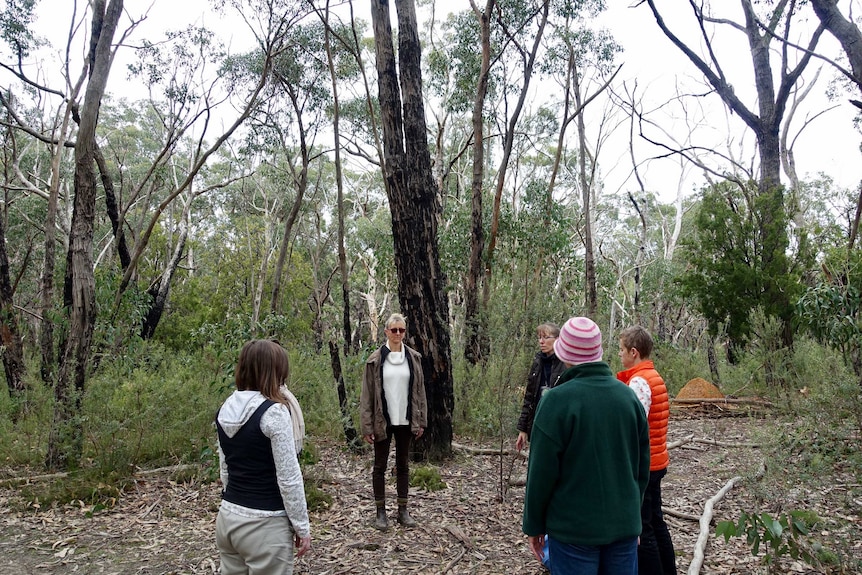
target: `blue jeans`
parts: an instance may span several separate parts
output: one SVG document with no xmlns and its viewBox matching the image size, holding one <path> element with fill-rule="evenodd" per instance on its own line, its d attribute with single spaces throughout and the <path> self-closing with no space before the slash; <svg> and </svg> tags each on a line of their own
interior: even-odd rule
<svg viewBox="0 0 862 575">
<path fill-rule="evenodd" d="M 604 545 L 592 546 L 565 544 L 549 537 L 550 567 L 552 575 L 637 575 L 638 571 L 637 554 L 637 536 Z"/>
</svg>

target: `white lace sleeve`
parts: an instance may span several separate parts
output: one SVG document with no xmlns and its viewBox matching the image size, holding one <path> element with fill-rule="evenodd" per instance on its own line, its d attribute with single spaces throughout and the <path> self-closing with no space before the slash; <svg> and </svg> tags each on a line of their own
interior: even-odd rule
<svg viewBox="0 0 862 575">
<path fill-rule="evenodd" d="M 222 449 L 220 442 L 218 442 L 218 452 L 220 472 L 220 477 L 222 484 L 222 490 L 225 490 L 227 486 L 229 476 L 228 475 L 228 467 L 226 461 L 225 455 Z"/>
<path fill-rule="evenodd" d="M 629 382 L 629 386 L 636 394 L 644 409 L 648 417 L 651 405 L 651 389 L 647 381 L 643 377 L 635 376 Z"/>
<path fill-rule="evenodd" d="M 261 430 L 271 441 L 276 470 L 277 480 L 286 512 L 296 534 L 302 537 L 307 537 L 311 534 L 305 496 L 303 480 L 296 452 L 289 412 L 285 405 L 277 403 L 267 410 L 261 419 Z"/>
</svg>

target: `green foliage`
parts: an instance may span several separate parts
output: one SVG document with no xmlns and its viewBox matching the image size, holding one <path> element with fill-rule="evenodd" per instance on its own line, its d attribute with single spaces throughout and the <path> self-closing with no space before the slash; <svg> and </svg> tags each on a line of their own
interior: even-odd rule
<svg viewBox="0 0 862 575">
<path fill-rule="evenodd" d="M 116 468 L 124 468 L 143 463 L 161 465 L 197 460 L 200 451 L 211 443 L 213 417 L 223 397 L 213 387 L 213 381 L 205 371 L 156 344 L 142 346 L 138 355 L 123 355 L 103 361 L 101 370 L 92 377 L 83 404 L 87 442 L 87 455 L 98 465 Z"/>
<path fill-rule="evenodd" d="M 322 511 L 330 508 L 332 504 L 332 496 L 321 488 L 320 483 L 312 478 L 306 477 L 304 483 L 307 507 L 310 512 L 318 511 Z"/>
<path fill-rule="evenodd" d="M 130 469 L 109 469 L 94 467 L 70 473 L 63 477 L 49 481 L 28 483 L 19 487 L 19 494 L 31 506 L 40 508 L 58 504 L 76 504 L 82 507 L 89 507 L 88 514 L 114 506 L 123 492 L 133 484 Z"/>
<path fill-rule="evenodd" d="M 797 301 L 797 314 L 801 326 L 823 343 L 841 352 L 847 364 L 852 366 L 857 376 L 862 379 L 862 252 L 856 250 L 849 253 L 842 249 L 833 249 L 828 253 L 823 265 L 823 273 L 814 284 L 807 289 Z"/>
<path fill-rule="evenodd" d="M 790 321 L 794 311 L 790 305 L 799 289 L 796 275 L 788 271 L 786 218 L 780 190 L 763 193 L 751 183 L 743 188 L 732 182 L 722 182 L 704 190 L 695 217 L 695 235 L 685 240 L 684 246 L 689 266 L 679 279 L 685 296 L 696 300 L 700 313 L 708 320 L 710 333 L 715 336 L 723 325 L 730 342 L 731 358 L 748 340 L 751 334 L 750 314 L 760 306 L 768 316 Z"/>
<path fill-rule="evenodd" d="M 741 513 L 738 522 L 725 521 L 719 522 L 716 528 L 716 536 L 723 536 L 727 542 L 731 537 L 744 536 L 754 555 L 758 556 L 762 544 L 765 549 L 763 561 L 770 567 L 770 572 L 778 572 L 776 563 L 783 556 L 788 555 L 794 559 L 800 559 L 811 565 L 817 565 L 817 553 L 822 546 L 807 541 L 808 533 L 821 521 L 814 512 L 800 510 L 780 514 L 774 518 L 768 513 Z"/>
<path fill-rule="evenodd" d="M 441 477 L 439 471 L 436 467 L 428 466 L 415 466 L 410 469 L 410 477 L 409 481 L 411 487 L 420 488 L 430 492 L 442 490 L 448 487 Z"/>
</svg>

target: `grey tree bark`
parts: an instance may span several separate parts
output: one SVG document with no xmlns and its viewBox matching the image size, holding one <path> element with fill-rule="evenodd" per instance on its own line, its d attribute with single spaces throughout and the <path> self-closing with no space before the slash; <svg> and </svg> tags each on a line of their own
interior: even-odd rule
<svg viewBox="0 0 862 575">
<path fill-rule="evenodd" d="M 101 100 L 104 94 L 112 62 L 111 45 L 123 8 L 123 0 L 93 0 L 91 5 L 93 10 L 89 59 L 90 73 L 81 110 L 81 120 L 75 148 L 74 205 L 64 288 L 64 305 L 68 326 L 63 338 L 58 376 L 54 387 L 55 405 L 46 458 L 46 466 L 51 469 L 65 469 L 77 465 L 82 452 L 83 432 L 80 421 L 74 416 L 79 412 L 84 388 L 96 315 L 93 258 L 93 239 L 97 182 L 94 167 L 96 141 L 95 137 Z"/>
</svg>

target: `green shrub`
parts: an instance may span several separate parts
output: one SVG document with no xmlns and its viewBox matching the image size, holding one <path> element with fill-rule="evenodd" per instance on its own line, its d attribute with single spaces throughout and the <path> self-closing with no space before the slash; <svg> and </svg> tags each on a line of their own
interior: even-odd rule
<svg viewBox="0 0 862 575">
<path fill-rule="evenodd" d="M 737 523 L 726 521 L 719 522 L 716 528 L 716 536 L 723 536 L 727 542 L 731 537 L 745 536 L 754 556 L 758 556 L 762 544 L 765 549 L 763 560 L 771 572 L 780 572 L 777 562 L 783 556 L 788 555 L 794 559 L 800 559 L 813 566 L 818 563 L 817 555 L 822 547 L 817 543 L 808 542 L 808 535 L 820 521 L 819 517 L 813 512 L 801 510 L 781 514 L 774 518 L 768 513 L 742 513 Z"/>
<path fill-rule="evenodd" d="M 410 476 L 409 483 L 411 487 L 420 488 L 433 492 L 448 488 L 444 481 L 443 481 L 437 468 L 430 466 L 419 466 L 410 468 Z"/>
</svg>

